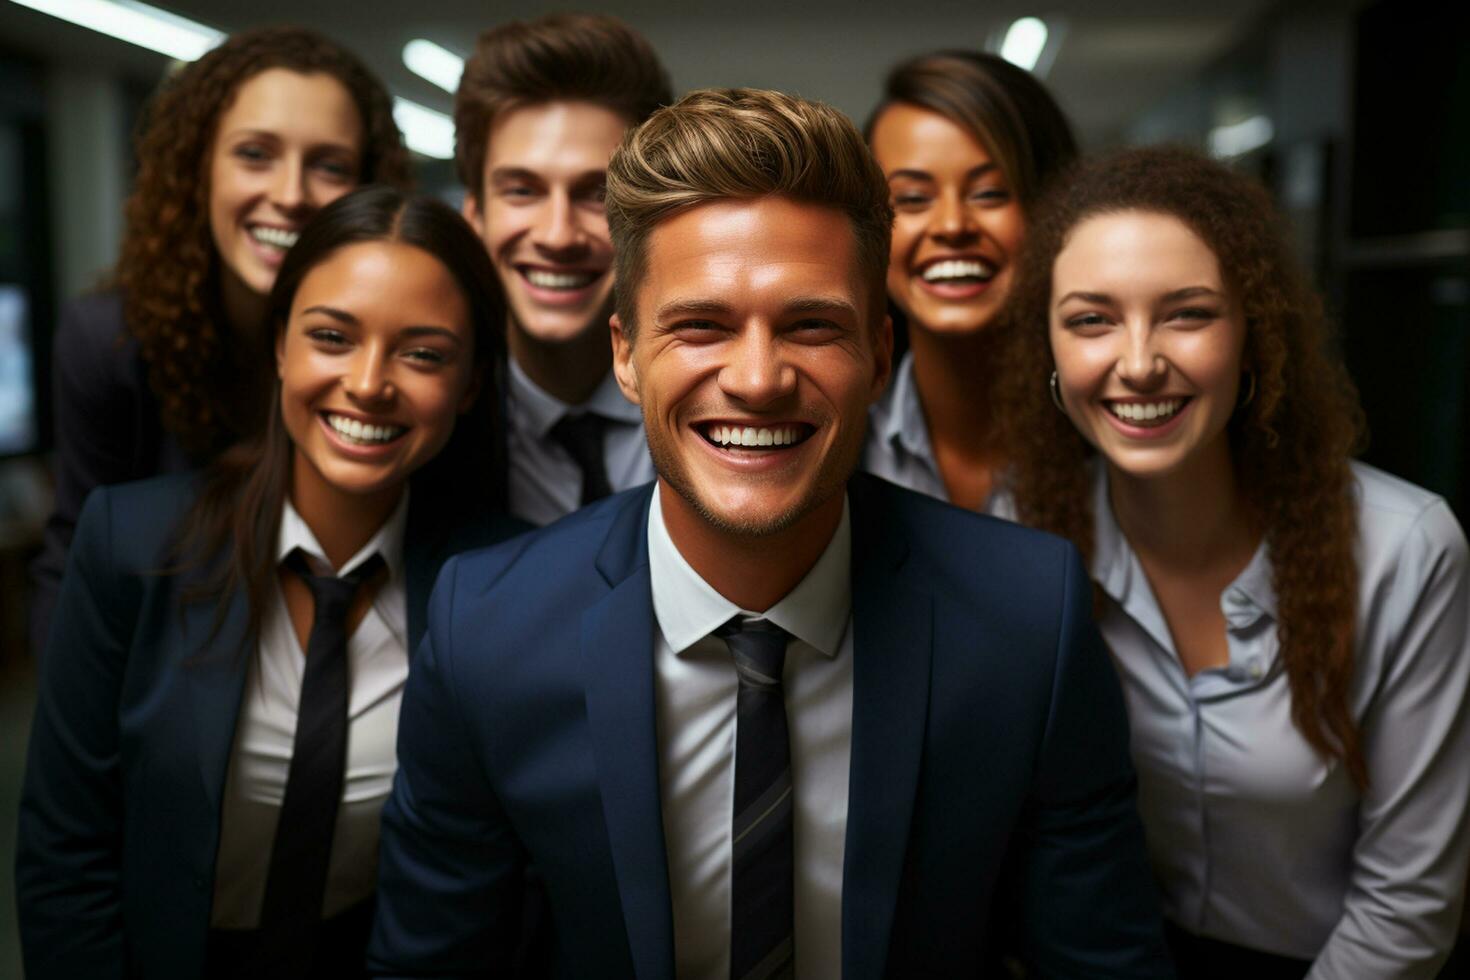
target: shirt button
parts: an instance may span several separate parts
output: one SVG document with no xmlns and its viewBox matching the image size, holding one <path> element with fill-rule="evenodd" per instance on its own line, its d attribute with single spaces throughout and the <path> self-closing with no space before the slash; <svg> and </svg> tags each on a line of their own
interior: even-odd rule
<svg viewBox="0 0 1470 980">
<path fill-rule="evenodd" d="M 1248 673 L 1252 680 L 1258 680 L 1264 675 L 1264 666 L 1259 657 L 1252 657 L 1248 664 Z"/>
</svg>

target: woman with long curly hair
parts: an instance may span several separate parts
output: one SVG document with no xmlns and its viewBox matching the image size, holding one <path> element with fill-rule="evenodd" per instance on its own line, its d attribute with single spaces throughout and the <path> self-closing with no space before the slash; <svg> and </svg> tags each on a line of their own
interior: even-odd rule
<svg viewBox="0 0 1470 980">
<path fill-rule="evenodd" d="M 353 54 L 305 28 L 277 27 L 236 34 L 165 81 L 148 107 L 137 140 L 138 174 L 126 208 L 126 229 L 114 275 L 107 289 L 82 297 L 64 310 L 55 339 L 56 506 L 47 528 L 44 550 L 34 567 L 37 591 L 32 617 L 32 649 L 42 649 L 69 542 L 83 501 L 93 487 L 194 467 L 260 427 L 270 379 L 259 372 L 259 348 L 268 342 L 264 303 L 283 257 L 310 214 L 364 182 L 408 186 L 409 164 L 386 91 Z"/>
<path fill-rule="evenodd" d="M 19 921 L 27 975 L 36 980 L 107 976 L 247 978 L 360 978 L 375 896 L 379 815 L 396 771 L 396 732 L 410 653 L 424 632 L 430 588 L 449 555 L 511 537 L 526 526 L 504 515 L 504 458 L 487 449 L 498 426 L 506 308 L 488 256 L 466 221 L 444 203 L 373 186 L 336 201 L 308 223 L 282 265 L 271 297 L 267 373 L 275 366 L 264 432 L 225 451 L 201 473 L 170 474 L 94 491 L 83 511 L 44 658 L 19 822 L 16 873 Z"/>
<path fill-rule="evenodd" d="M 997 441 L 996 380 L 1007 368 L 1000 356 L 1005 308 L 1029 210 L 1048 181 L 1075 158 L 1076 148 L 1068 122 L 1045 88 L 1031 74 L 990 53 L 941 50 L 895 65 L 885 80 L 884 95 L 865 129 L 868 141 L 889 182 L 895 216 L 887 284 L 896 326 L 909 345 L 882 400 L 873 409 L 863 468 L 890 481 L 969 509 L 994 511 L 1009 498 L 995 492 L 1005 461 Z"/>
<path fill-rule="evenodd" d="M 1464 707 L 1470 675 L 1470 588 L 1465 537 L 1443 499 L 1350 458 L 1362 435 L 1355 391 L 1330 342 L 1321 306 L 1300 273 L 1265 192 L 1250 180 L 1188 150 L 1146 148 L 1095 161 L 1078 170 L 1036 214 L 1022 257 L 1005 399 L 1011 485 L 1021 520 L 1073 540 L 1090 560 L 1103 631 L 1127 696 L 1144 827 L 1182 977 L 1432 978 L 1453 944 L 1469 852 L 1470 732 Z"/>
</svg>

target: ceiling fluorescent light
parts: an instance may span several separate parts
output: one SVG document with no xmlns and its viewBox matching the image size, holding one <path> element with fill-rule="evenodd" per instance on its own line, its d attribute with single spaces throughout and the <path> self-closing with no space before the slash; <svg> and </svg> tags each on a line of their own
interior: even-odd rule
<svg viewBox="0 0 1470 980">
<path fill-rule="evenodd" d="M 1255 115 L 1234 124 L 1216 127 L 1208 133 L 1207 140 L 1209 151 L 1215 158 L 1226 158 L 1237 157 L 1270 143 L 1274 136 L 1274 128 L 1270 119 L 1263 115 Z"/>
<path fill-rule="evenodd" d="M 220 43 L 225 35 L 221 32 L 158 8 L 133 0 L 13 0 L 17 4 L 182 61 L 193 61 Z"/>
<path fill-rule="evenodd" d="M 1024 17 L 1014 21 L 1006 31 L 999 52 L 1002 58 L 1028 71 L 1034 70 L 1046 47 L 1048 36 L 1048 29 L 1045 22 L 1036 17 Z"/>
<path fill-rule="evenodd" d="M 455 138 L 453 121 L 448 115 L 395 95 L 393 113 L 395 122 L 403 135 L 405 144 L 413 151 L 435 159 L 450 159 L 454 157 Z"/>
<path fill-rule="evenodd" d="M 409 70 L 452 94 L 457 91 L 464 66 L 464 59 L 434 42 L 416 38 L 405 45 L 402 52 L 403 63 Z"/>
</svg>

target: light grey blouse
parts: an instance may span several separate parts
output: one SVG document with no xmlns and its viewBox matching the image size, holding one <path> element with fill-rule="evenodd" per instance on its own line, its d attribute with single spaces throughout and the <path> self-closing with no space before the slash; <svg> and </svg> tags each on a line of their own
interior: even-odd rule
<svg viewBox="0 0 1470 980">
<path fill-rule="evenodd" d="M 863 470 L 897 485 L 950 503 L 934 454 L 914 374 L 912 352 L 907 352 L 896 369 L 887 389 L 870 411 L 869 424 L 862 463 Z M 1011 498 L 1001 489 L 996 489 L 987 500 L 981 512 L 1008 519 L 1015 519 Z"/>
<path fill-rule="evenodd" d="M 1102 466 L 1095 484 L 1096 548 L 1092 575 L 1107 596 L 1099 625 L 1115 659 L 1127 700 L 1148 848 L 1168 917 L 1192 933 L 1313 962 L 1312 980 L 1432 979 L 1454 942 L 1470 853 L 1470 721 L 1465 706 L 1470 674 L 1470 583 L 1465 536 L 1443 499 L 1366 465 L 1354 464 L 1359 523 L 1357 650 L 1350 705 L 1361 731 L 1371 785 L 1360 795 L 1341 764 L 1325 762 L 1293 727 L 1288 683 L 1278 652 L 1275 597 L 1265 544 L 1221 596 L 1230 653 L 1229 665 L 1186 676 L 1148 579 L 1113 518 Z"/>
</svg>

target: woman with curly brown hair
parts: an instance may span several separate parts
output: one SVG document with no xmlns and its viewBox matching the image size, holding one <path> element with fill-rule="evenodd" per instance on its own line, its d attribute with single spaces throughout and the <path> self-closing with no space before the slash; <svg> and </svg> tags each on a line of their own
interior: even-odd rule
<svg viewBox="0 0 1470 980">
<path fill-rule="evenodd" d="M 1128 699 L 1142 815 L 1182 977 L 1432 978 L 1452 946 L 1470 848 L 1465 814 L 1470 793 L 1470 732 L 1464 707 L 1470 675 L 1470 588 L 1465 537 L 1443 499 L 1349 458 L 1360 436 L 1360 414 L 1347 372 L 1330 348 L 1321 306 L 1301 277 L 1266 194 L 1250 180 L 1187 150 L 1145 149 L 1090 162 L 1038 211 L 1022 256 L 1006 416 L 1016 502 L 1021 520 L 1069 538 L 1087 555 L 1098 591 L 1099 619 Z"/>
<path fill-rule="evenodd" d="M 882 400 L 873 409 L 863 468 L 890 481 L 968 509 L 994 511 L 1008 499 L 994 491 L 1005 461 L 996 440 L 995 381 L 1006 367 L 1000 357 L 1002 313 L 1014 279 L 1017 254 L 1025 234 L 1027 215 L 1045 183 L 1074 159 L 1077 150 L 1068 122 L 1045 88 L 1032 75 L 995 55 L 968 51 L 941 51 L 914 57 L 892 68 L 885 82 L 884 98 L 869 120 L 865 135 L 889 183 L 895 216 L 887 284 L 895 318 L 906 323 L 909 346 Z"/>
<path fill-rule="evenodd" d="M 409 164 L 385 89 L 352 54 L 320 35 L 298 27 L 253 30 L 232 37 L 164 82 L 149 107 L 137 138 L 138 175 L 126 208 L 126 231 L 110 288 L 79 299 L 64 311 L 55 339 L 56 508 L 48 524 L 44 549 L 33 570 L 38 590 L 32 614 L 32 650 L 42 650 L 69 542 L 83 501 L 91 488 L 201 465 L 260 425 L 271 381 L 250 365 L 269 362 L 259 352 L 268 341 L 264 306 L 277 269 L 305 220 L 318 209 L 364 182 L 408 186 Z"/>
</svg>

